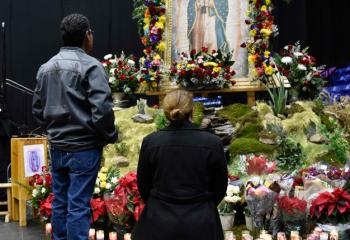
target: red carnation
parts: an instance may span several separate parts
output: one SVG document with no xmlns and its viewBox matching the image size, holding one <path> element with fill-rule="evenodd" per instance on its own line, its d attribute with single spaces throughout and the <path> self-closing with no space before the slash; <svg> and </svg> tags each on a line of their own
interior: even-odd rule
<svg viewBox="0 0 350 240">
<path fill-rule="evenodd" d="M 121 80 L 125 80 L 126 79 L 126 75 L 125 74 L 121 74 L 120 77 Z"/>
<path fill-rule="evenodd" d="M 192 49 L 190 54 L 193 55 L 197 54 L 196 53 L 196 50 L 194 49 Z"/>
<path fill-rule="evenodd" d="M 133 81 L 135 77 L 134 76 L 130 76 L 129 79 L 131 81 Z"/>
<path fill-rule="evenodd" d="M 208 48 L 204 47 L 202 47 L 202 51 L 206 53 L 208 52 Z"/>
<path fill-rule="evenodd" d="M 43 184 L 43 180 L 40 176 L 40 178 L 36 179 L 36 184 L 38 185 L 42 185 Z"/>
</svg>

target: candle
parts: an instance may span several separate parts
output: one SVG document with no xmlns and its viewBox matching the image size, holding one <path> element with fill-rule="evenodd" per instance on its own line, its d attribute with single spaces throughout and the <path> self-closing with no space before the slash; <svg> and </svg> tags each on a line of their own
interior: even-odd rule
<svg viewBox="0 0 350 240">
<path fill-rule="evenodd" d="M 48 240 L 51 240 L 52 228 L 52 227 L 51 223 L 46 223 L 45 228 L 45 230 L 46 236 Z"/>
<path fill-rule="evenodd" d="M 236 238 L 233 233 L 232 231 L 226 231 L 225 234 L 225 240 L 236 240 Z"/>
<path fill-rule="evenodd" d="M 96 233 L 95 229 L 91 228 L 89 230 L 89 240 L 95 240 L 95 237 Z"/>
<path fill-rule="evenodd" d="M 320 235 L 323 231 L 320 227 L 316 227 L 314 230 L 314 234 L 315 232 L 319 237 Z"/>
<path fill-rule="evenodd" d="M 323 231 L 320 235 L 320 240 L 328 240 L 328 233 L 324 232 Z"/>
<path fill-rule="evenodd" d="M 285 233 L 283 232 L 279 232 L 277 235 L 277 240 L 287 240 L 286 237 Z"/>
<path fill-rule="evenodd" d="M 336 230 L 331 230 L 330 233 L 330 240 L 338 240 L 339 238 L 338 231 Z"/>
<path fill-rule="evenodd" d="M 242 240 L 253 240 L 253 237 L 251 235 L 247 234 L 242 234 Z"/>
<path fill-rule="evenodd" d="M 96 240 L 104 240 L 104 231 L 102 230 L 98 230 L 96 233 Z"/>
<path fill-rule="evenodd" d="M 130 233 L 126 233 L 125 235 L 124 233 L 124 240 L 131 240 L 131 234 Z"/>
<path fill-rule="evenodd" d="M 117 233 L 115 232 L 110 232 L 109 235 L 109 240 L 117 240 Z"/>
<path fill-rule="evenodd" d="M 291 231 L 291 235 L 289 236 L 291 236 L 291 240 L 299 240 L 299 232 L 297 231 Z"/>
</svg>

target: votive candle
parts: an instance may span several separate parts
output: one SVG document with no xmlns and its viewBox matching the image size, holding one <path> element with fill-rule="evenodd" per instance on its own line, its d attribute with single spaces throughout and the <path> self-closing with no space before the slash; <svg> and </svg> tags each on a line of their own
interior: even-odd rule
<svg viewBox="0 0 350 240">
<path fill-rule="evenodd" d="M 285 233 L 283 232 L 279 232 L 277 235 L 277 240 L 287 240 L 286 237 Z"/>
<path fill-rule="evenodd" d="M 289 236 L 291 236 L 291 240 L 299 240 L 299 232 L 297 231 L 291 231 L 291 235 Z"/>
<path fill-rule="evenodd" d="M 96 233 L 96 240 L 104 240 L 104 231 L 102 230 L 98 230 Z"/>
<path fill-rule="evenodd" d="M 52 224 L 50 223 L 46 223 L 45 228 L 46 238 L 49 240 L 51 240 L 52 228 Z"/>
<path fill-rule="evenodd" d="M 320 235 L 320 240 L 328 240 L 328 233 L 324 232 L 323 231 Z"/>
<path fill-rule="evenodd" d="M 339 239 L 339 235 L 337 230 L 331 230 L 330 233 L 330 240 L 338 240 Z"/>
<path fill-rule="evenodd" d="M 226 231 L 225 234 L 225 240 L 236 240 L 236 239 L 232 231 Z"/>
<path fill-rule="evenodd" d="M 117 233 L 115 232 L 109 232 L 109 240 L 117 240 Z"/>
<path fill-rule="evenodd" d="M 124 240 L 131 240 L 131 234 L 130 233 L 126 233 L 125 235 L 124 233 Z"/>
<path fill-rule="evenodd" d="M 95 229 L 91 228 L 89 230 L 89 240 L 95 240 L 95 237 L 96 233 Z"/>
</svg>

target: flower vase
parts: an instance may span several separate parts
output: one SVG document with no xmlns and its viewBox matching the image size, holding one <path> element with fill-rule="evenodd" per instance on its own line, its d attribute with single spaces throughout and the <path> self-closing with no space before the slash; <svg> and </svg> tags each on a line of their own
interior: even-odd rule
<svg viewBox="0 0 350 240">
<path fill-rule="evenodd" d="M 236 213 L 235 211 L 231 213 L 220 213 L 220 219 L 222 227 L 224 231 L 232 230 L 234 223 L 235 217 L 235 213 Z"/>
</svg>

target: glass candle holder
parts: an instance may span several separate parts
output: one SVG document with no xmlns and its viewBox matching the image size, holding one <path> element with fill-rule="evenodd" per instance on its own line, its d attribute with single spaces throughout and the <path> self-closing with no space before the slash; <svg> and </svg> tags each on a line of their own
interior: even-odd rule
<svg viewBox="0 0 350 240">
<path fill-rule="evenodd" d="M 95 240 L 96 230 L 92 228 L 90 228 L 89 231 L 89 235 L 88 239 L 91 240 Z"/>
<path fill-rule="evenodd" d="M 96 240 L 104 240 L 104 231 L 102 230 L 98 230 L 96 233 Z"/>
</svg>

